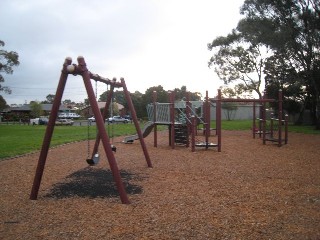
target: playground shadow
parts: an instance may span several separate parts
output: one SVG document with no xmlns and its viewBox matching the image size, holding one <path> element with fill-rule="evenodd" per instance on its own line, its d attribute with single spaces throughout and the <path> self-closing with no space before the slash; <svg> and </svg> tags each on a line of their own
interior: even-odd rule
<svg viewBox="0 0 320 240">
<path fill-rule="evenodd" d="M 111 170 L 100 169 L 89 167 L 85 167 L 87 168 L 82 169 L 67 176 L 65 182 L 55 184 L 48 194 L 43 197 L 50 198 L 55 198 L 60 199 L 73 197 L 94 198 L 105 198 L 118 197 L 119 195 Z M 142 180 L 143 178 L 127 171 L 121 170 L 120 173 L 122 180 L 126 190 L 127 194 L 141 194 L 144 189 L 140 186 L 130 183 L 130 180 Z"/>
</svg>

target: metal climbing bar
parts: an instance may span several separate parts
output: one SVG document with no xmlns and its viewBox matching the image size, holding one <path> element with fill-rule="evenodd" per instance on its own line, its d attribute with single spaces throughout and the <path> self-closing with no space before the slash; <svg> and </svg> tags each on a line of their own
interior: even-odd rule
<svg viewBox="0 0 320 240">
<path fill-rule="evenodd" d="M 170 104 L 168 103 L 154 103 L 156 104 L 156 108 L 155 119 L 154 116 L 154 105 L 152 104 L 148 104 L 147 107 L 147 112 L 149 121 L 154 121 L 154 118 L 156 123 L 161 123 L 166 124 L 170 123 Z"/>
</svg>

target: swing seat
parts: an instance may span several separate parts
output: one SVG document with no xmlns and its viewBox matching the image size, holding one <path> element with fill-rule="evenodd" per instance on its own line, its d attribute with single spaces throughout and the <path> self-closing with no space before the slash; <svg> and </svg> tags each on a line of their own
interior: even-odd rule
<svg viewBox="0 0 320 240">
<path fill-rule="evenodd" d="M 112 145 L 111 144 L 112 151 L 115 152 L 116 152 L 116 146 Z"/>
<path fill-rule="evenodd" d="M 97 165 L 99 161 L 100 157 L 99 159 L 99 155 L 100 154 L 96 153 L 93 158 L 94 159 L 88 158 L 87 157 L 86 162 L 91 166 Z M 116 152 L 116 146 L 112 145 L 111 144 L 112 151 L 115 152 Z"/>
<path fill-rule="evenodd" d="M 200 143 L 196 143 L 195 146 L 198 147 L 207 147 L 205 148 L 212 147 L 216 147 L 219 145 L 217 144 L 211 143 L 207 142 L 209 143 L 205 142 L 198 142 Z"/>
<path fill-rule="evenodd" d="M 91 166 L 98 164 L 99 160 L 99 154 L 98 153 L 94 155 L 93 159 L 88 159 L 90 158 L 86 159 L 87 163 Z"/>
<path fill-rule="evenodd" d="M 93 166 L 97 164 L 92 160 L 94 159 L 86 159 L 86 162 L 91 166 Z"/>
</svg>

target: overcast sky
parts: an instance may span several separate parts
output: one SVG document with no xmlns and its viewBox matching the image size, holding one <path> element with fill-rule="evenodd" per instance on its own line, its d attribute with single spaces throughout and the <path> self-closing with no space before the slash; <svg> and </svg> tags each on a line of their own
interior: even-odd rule
<svg viewBox="0 0 320 240">
<path fill-rule="evenodd" d="M 208 90 L 210 96 L 215 96 L 217 88 L 224 82 L 219 80 L 213 69 L 209 69 L 207 64 L 212 54 L 207 48 L 207 44 L 217 37 L 227 35 L 237 24 L 240 18 L 239 8 L 245 0 L 89 0 L 68 1 L 64 0 L 1 0 L 0 7 L 0 40 L 5 42 L 5 51 L 16 51 L 19 55 L 20 65 L 14 68 L 14 75 L 5 75 L 5 86 L 9 86 L 13 90 L 11 95 L 1 93 L 8 104 L 20 104 L 34 100 L 43 101 L 48 94 L 55 94 L 61 70 L 65 57 L 70 56 L 76 64 L 76 58 L 80 55 L 84 56 L 90 71 L 104 77 L 117 79 L 124 76 L 129 92 L 139 91 L 144 93 L 146 89 L 155 86 L 162 85 L 165 90 L 169 90 L 186 86 L 189 91 L 203 93 Z M 87 97 L 81 77 L 70 75 L 68 79 L 63 99 L 70 99 L 77 102 L 82 102 Z M 98 96 L 108 89 L 105 84 L 98 84 Z"/>
</svg>

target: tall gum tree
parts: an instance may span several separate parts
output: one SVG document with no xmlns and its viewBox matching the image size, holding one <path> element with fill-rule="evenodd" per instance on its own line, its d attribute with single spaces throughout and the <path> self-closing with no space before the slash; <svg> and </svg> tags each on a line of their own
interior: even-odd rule
<svg viewBox="0 0 320 240">
<path fill-rule="evenodd" d="M 268 79 L 273 82 L 284 80 L 278 78 L 281 74 L 275 71 L 283 72 L 294 69 L 300 79 L 300 82 L 304 90 L 305 98 L 307 104 L 310 110 L 313 123 L 320 130 L 320 0 L 245 0 L 240 13 L 246 16 L 242 21 L 242 30 L 246 30 L 246 36 L 249 41 L 254 41 L 269 47 L 275 52 L 275 57 L 281 58 L 282 66 L 277 66 L 278 70 L 269 70 L 268 72 L 274 72 L 274 75 L 269 74 Z M 289 85 L 296 84 L 296 79 L 288 79 L 284 84 Z M 270 64 L 268 68 L 273 68 Z"/>
<path fill-rule="evenodd" d="M 208 63 L 209 67 L 215 66 L 214 70 L 222 81 L 223 80 L 225 85 L 227 85 L 235 83 L 237 88 L 243 92 L 247 92 L 251 93 L 254 92 L 258 94 L 259 98 L 262 98 L 263 94 L 263 73 L 268 54 L 268 49 L 263 46 L 263 45 L 248 41 L 243 35 L 242 33 L 233 28 L 232 32 L 225 37 L 222 36 L 218 37 L 208 44 L 208 49 L 214 52 Z"/>
<path fill-rule="evenodd" d="M 3 74 L 12 74 L 13 72 L 13 67 L 19 65 L 19 54 L 13 51 L 7 51 L 2 48 L 6 45 L 5 44 L 4 42 L 0 40 L 0 92 L 4 91 L 5 92 L 9 94 L 11 93 L 11 89 L 9 87 L 5 86 L 2 85 L 2 84 L 5 80 Z"/>
</svg>

